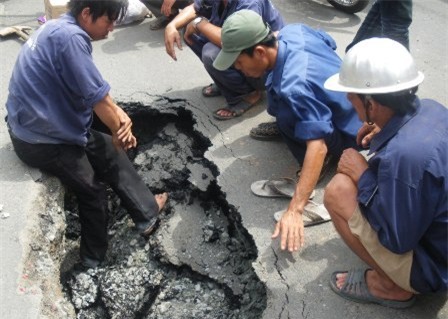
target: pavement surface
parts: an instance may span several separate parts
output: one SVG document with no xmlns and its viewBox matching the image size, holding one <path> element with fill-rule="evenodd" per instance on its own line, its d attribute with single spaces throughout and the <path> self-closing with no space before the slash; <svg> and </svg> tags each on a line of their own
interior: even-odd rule
<svg viewBox="0 0 448 319">
<path fill-rule="evenodd" d="M 194 54 L 187 48 L 177 52 L 178 62 L 174 61 L 165 53 L 163 31 L 149 31 L 148 19 L 139 24 L 118 28 L 105 40 L 94 43 L 94 58 L 100 70 L 112 87 L 111 95 L 118 101 L 148 101 L 157 96 L 187 99 L 197 121 L 197 128 L 213 143 L 206 155 L 220 169 L 219 184 L 227 196 L 228 202 L 239 209 L 244 225 L 253 237 L 258 249 L 258 258 L 253 266 L 261 280 L 266 283 L 268 294 L 268 306 L 262 318 L 381 318 L 448 318 L 448 305 L 446 296 L 420 296 L 415 306 L 410 309 L 399 311 L 372 305 L 363 305 L 346 301 L 333 293 L 328 284 L 332 271 L 364 266 L 360 260 L 345 246 L 330 223 L 306 229 L 306 246 L 295 254 L 280 251 L 278 242 L 270 239 L 274 224 L 272 214 L 288 205 L 288 200 L 257 198 L 250 193 L 250 185 L 253 181 L 281 176 L 292 176 L 297 166 L 283 143 L 254 141 L 247 136 L 251 128 L 261 122 L 272 119 L 265 111 L 266 102 L 259 104 L 239 119 L 217 123 L 211 116 L 212 111 L 224 105 L 223 98 L 204 99 L 201 95 L 201 87 L 212 82 Z M 33 239 L 29 229 L 40 209 L 39 200 L 48 189 L 33 180 L 39 179 L 39 173 L 22 164 L 14 154 L 4 122 L 0 120 L 0 270 L 0 319 L 42 318 L 42 295 L 39 285 L 28 291 L 23 290 L 20 283 L 24 280 L 25 257 Z M 447 22 L 448 4 L 446 0 L 416 0 L 414 4 L 414 20 L 410 30 L 411 51 L 419 68 L 426 77 L 419 90 L 419 96 L 435 99 L 447 106 L 447 65 L 448 43 Z M 288 23 L 301 22 L 326 31 L 334 37 L 339 46 L 337 53 L 341 56 L 362 22 L 369 8 L 355 15 L 349 15 L 336 10 L 323 0 L 272 0 Z M 15 25 L 27 25 L 38 28 L 36 18 L 44 13 L 44 5 L 42 0 L 0 0 L 0 28 Z M 23 43 L 17 39 L 0 40 L 0 105 L 4 105 L 7 97 L 9 80 L 16 57 Z M 315 201 L 321 202 L 325 181 L 318 185 Z M 4 117 L 7 111 L 1 106 L 0 117 Z"/>
</svg>

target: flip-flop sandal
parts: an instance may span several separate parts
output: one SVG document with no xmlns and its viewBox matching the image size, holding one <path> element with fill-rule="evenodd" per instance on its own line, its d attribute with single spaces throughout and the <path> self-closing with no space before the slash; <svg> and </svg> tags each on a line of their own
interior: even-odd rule
<svg viewBox="0 0 448 319">
<path fill-rule="evenodd" d="M 210 85 L 203 87 L 202 91 L 202 95 L 205 97 L 214 97 L 219 96 L 222 94 L 220 90 L 216 84 L 215 83 L 211 83 Z"/>
<path fill-rule="evenodd" d="M 308 201 L 308 204 L 304 207 L 303 217 L 304 227 L 308 227 L 324 223 L 330 221 L 331 217 L 326 209 L 323 204 L 318 204 L 312 201 Z M 286 210 L 282 210 L 274 213 L 274 218 L 276 222 L 279 222 L 283 215 Z"/>
<path fill-rule="evenodd" d="M 293 179 L 285 177 L 281 177 L 283 178 L 268 180 L 262 180 L 251 183 L 251 191 L 257 196 L 263 197 L 280 198 L 292 198 L 296 187 L 296 183 Z M 315 190 L 310 194 L 310 200 L 315 196 Z"/>
<path fill-rule="evenodd" d="M 376 297 L 369 292 L 365 277 L 366 273 L 369 269 L 353 269 L 349 271 L 337 271 L 332 273 L 330 280 L 330 286 L 335 293 L 348 300 L 360 303 L 370 303 L 392 308 L 401 309 L 410 307 L 415 303 L 416 299 L 415 295 L 409 299 L 404 301 L 389 300 Z M 337 274 L 347 274 L 344 284 L 341 288 L 337 288 Z"/>
<path fill-rule="evenodd" d="M 252 104 L 249 103 L 243 100 L 238 103 L 234 105 L 228 105 L 227 107 L 221 108 L 213 112 L 213 117 L 218 120 L 229 120 L 240 116 L 252 107 L 258 103 L 261 99 L 256 102 Z M 228 116 L 224 116 L 217 114 L 222 111 L 224 111 L 232 113 Z"/>
</svg>

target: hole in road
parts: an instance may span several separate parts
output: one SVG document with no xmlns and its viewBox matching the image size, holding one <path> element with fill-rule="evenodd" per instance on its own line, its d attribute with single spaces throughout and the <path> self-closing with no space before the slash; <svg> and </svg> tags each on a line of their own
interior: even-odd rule
<svg viewBox="0 0 448 319">
<path fill-rule="evenodd" d="M 137 103 L 121 104 L 133 120 L 133 130 L 139 143 L 137 148 L 130 151 L 129 155 L 137 170 L 153 193 L 169 191 L 169 201 L 156 232 L 146 241 L 133 229 L 133 224 L 114 192 L 109 191 L 109 248 L 104 266 L 84 272 L 76 272 L 70 269 L 78 253 L 79 225 L 75 198 L 68 193 L 65 198 L 67 251 L 61 270 L 65 296 L 75 308 L 78 318 L 180 318 L 226 318 L 260 318 L 266 306 L 266 289 L 253 270 L 252 263 L 258 254 L 252 238 L 241 224 L 241 217 L 234 207 L 228 204 L 216 180 L 218 173 L 217 167 L 203 156 L 211 142 L 194 128 L 195 121 L 184 100 L 160 99 L 150 106 Z"/>
</svg>

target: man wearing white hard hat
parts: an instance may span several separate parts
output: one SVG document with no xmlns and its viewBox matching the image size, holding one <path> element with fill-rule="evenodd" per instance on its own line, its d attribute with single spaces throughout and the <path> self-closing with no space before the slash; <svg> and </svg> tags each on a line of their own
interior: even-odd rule
<svg viewBox="0 0 448 319">
<path fill-rule="evenodd" d="M 396 308 L 406 308 L 415 303 L 415 294 L 447 292 L 448 283 L 448 110 L 438 102 L 428 99 L 420 99 L 415 95 L 418 86 L 423 80 L 423 74 L 417 71 L 413 58 L 403 45 L 387 38 L 373 38 L 357 43 L 345 56 L 339 73 L 329 78 L 325 83 L 326 89 L 346 92 L 361 120 L 367 122 L 358 135 L 358 141 L 365 146 L 370 145 L 370 157 L 368 161 L 354 149 L 345 150 L 339 162 L 337 173 L 325 189 L 324 203 L 331 216 L 336 229 L 352 251 L 356 253 L 370 268 L 366 269 L 333 272 L 330 283 L 333 290 L 344 298 L 359 302 L 368 302 Z"/>
</svg>

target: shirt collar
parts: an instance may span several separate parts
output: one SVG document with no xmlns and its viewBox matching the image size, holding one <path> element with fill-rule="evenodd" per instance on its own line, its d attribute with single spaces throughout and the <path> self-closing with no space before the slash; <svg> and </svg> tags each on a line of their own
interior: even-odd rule
<svg viewBox="0 0 448 319">
<path fill-rule="evenodd" d="M 416 97 L 413 103 L 414 107 L 414 111 L 407 113 L 404 115 L 396 115 L 391 118 L 387 124 L 383 127 L 379 133 L 375 135 L 370 144 L 370 148 L 369 155 L 376 152 L 386 144 L 392 137 L 396 135 L 399 130 L 411 119 L 417 114 L 420 108 L 420 100 Z"/>
<path fill-rule="evenodd" d="M 272 71 L 267 80 L 266 84 L 272 84 L 272 89 L 278 94 L 280 90 L 282 75 L 283 77 L 283 72 L 286 56 L 287 43 L 281 40 L 279 36 L 278 43 L 278 48 L 276 60 L 275 65 Z"/>
</svg>

